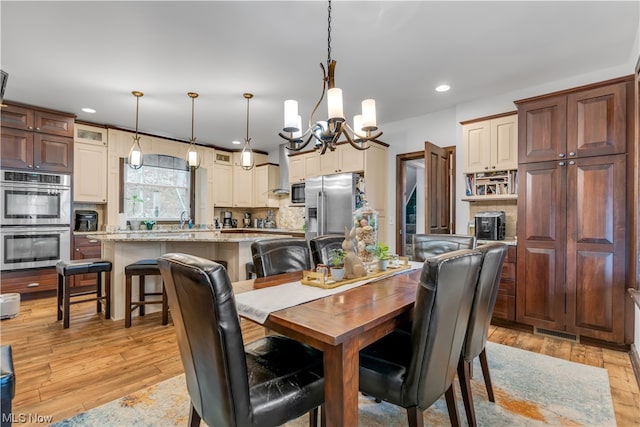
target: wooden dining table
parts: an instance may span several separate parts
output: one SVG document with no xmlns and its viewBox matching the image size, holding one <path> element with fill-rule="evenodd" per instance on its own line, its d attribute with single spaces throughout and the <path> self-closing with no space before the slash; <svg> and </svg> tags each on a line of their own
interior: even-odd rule
<svg viewBox="0 0 640 427">
<path fill-rule="evenodd" d="M 414 303 L 421 270 L 417 269 L 380 279 L 370 283 L 319 299 L 270 313 L 263 326 L 278 333 L 298 340 L 324 352 L 325 406 L 327 426 L 358 426 L 359 360 L 359 350 L 388 334 L 401 324 L 409 320 Z M 302 271 L 235 283 L 233 288 L 238 292 L 273 286 L 302 279 Z"/>
</svg>

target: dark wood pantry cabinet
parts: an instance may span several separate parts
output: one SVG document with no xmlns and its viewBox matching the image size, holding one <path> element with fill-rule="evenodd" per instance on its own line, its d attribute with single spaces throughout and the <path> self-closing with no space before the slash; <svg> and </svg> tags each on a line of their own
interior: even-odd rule
<svg viewBox="0 0 640 427">
<path fill-rule="evenodd" d="M 634 111 L 632 79 L 624 78 L 518 102 L 519 128 L 518 258 L 517 268 L 516 321 L 536 327 L 621 345 L 628 344 L 625 332 L 625 310 L 627 223 L 627 174 L 628 168 L 626 150 L 633 140 L 632 124 Z"/>
</svg>

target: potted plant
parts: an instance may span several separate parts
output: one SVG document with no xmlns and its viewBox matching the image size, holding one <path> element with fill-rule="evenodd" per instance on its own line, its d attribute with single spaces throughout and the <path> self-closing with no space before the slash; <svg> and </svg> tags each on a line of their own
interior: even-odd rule
<svg viewBox="0 0 640 427">
<path fill-rule="evenodd" d="M 385 243 L 377 242 L 373 248 L 373 254 L 378 260 L 378 268 L 380 271 L 384 271 L 387 269 L 389 258 L 390 260 L 389 248 Z"/>
<path fill-rule="evenodd" d="M 334 281 L 338 281 L 343 280 L 344 276 L 344 259 L 347 253 L 341 248 L 334 248 L 329 253 L 329 261 L 332 265 L 331 270 L 331 275 Z"/>
</svg>

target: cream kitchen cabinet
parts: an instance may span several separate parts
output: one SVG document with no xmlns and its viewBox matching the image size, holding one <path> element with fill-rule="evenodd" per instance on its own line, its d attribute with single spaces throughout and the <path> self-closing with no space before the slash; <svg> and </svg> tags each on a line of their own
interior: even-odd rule
<svg viewBox="0 0 640 427">
<path fill-rule="evenodd" d="M 232 153 L 215 150 L 212 172 L 210 183 L 211 187 L 213 206 L 218 207 L 231 207 L 233 204 L 233 168 Z"/>
<path fill-rule="evenodd" d="M 319 175 L 325 175 L 347 172 L 358 172 L 364 170 L 364 151 L 355 149 L 347 143 L 338 145 L 334 151 L 327 150 L 324 155 L 319 156 Z"/>
<path fill-rule="evenodd" d="M 292 183 L 304 182 L 306 178 L 320 175 L 320 169 L 319 164 L 321 156 L 314 150 L 311 151 L 290 155 L 289 160 L 289 182 Z"/>
<path fill-rule="evenodd" d="M 269 163 L 255 167 L 254 175 L 253 196 L 254 196 L 253 207 L 267 207 L 272 208 L 279 207 L 279 200 L 272 190 L 276 189 L 278 185 L 279 171 L 279 166 L 274 164 Z"/>
<path fill-rule="evenodd" d="M 517 126 L 518 118 L 517 114 L 509 114 L 462 122 L 463 130 L 463 151 L 464 173 L 470 173 L 487 172 L 491 171 L 517 169 L 518 165 L 518 133 Z"/>
<path fill-rule="evenodd" d="M 102 204 L 107 202 L 107 184 L 108 180 L 107 163 L 107 129 L 80 124 L 76 124 L 74 130 L 75 135 L 74 140 L 74 160 L 73 189 L 75 202 L 94 203 Z"/>
<path fill-rule="evenodd" d="M 241 152 L 234 152 L 232 156 L 233 162 L 232 203 L 232 207 L 252 207 L 254 200 L 254 174 L 256 167 L 255 167 L 250 170 L 244 170 L 241 166 Z M 256 153 L 254 153 L 254 160 L 256 165 L 262 164 L 267 162 L 269 156 Z"/>
</svg>

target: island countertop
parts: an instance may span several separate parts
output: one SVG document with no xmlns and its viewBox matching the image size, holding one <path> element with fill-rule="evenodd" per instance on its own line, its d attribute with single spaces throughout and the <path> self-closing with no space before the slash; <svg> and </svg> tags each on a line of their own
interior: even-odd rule
<svg viewBox="0 0 640 427">
<path fill-rule="evenodd" d="M 286 238 L 293 236 L 284 234 L 258 233 L 221 233 L 218 231 L 184 231 L 156 232 L 153 231 L 143 232 L 101 233 L 95 234 L 88 234 L 88 237 L 103 242 L 202 242 L 252 242 L 261 239 Z"/>
</svg>

